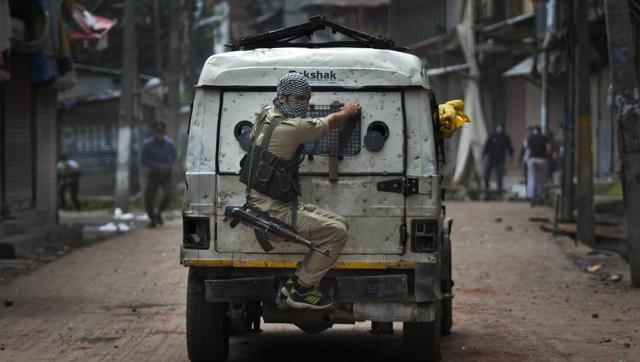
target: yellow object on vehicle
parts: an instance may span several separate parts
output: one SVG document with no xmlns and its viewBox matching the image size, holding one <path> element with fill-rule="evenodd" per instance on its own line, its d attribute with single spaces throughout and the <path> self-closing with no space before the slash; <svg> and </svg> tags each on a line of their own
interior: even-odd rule
<svg viewBox="0 0 640 362">
<path fill-rule="evenodd" d="M 466 123 L 470 122 L 469 117 L 464 112 L 464 102 L 460 99 L 447 101 L 446 103 L 438 105 L 440 124 L 440 132 L 444 138 L 450 138 L 455 132 L 459 128 Z"/>
</svg>

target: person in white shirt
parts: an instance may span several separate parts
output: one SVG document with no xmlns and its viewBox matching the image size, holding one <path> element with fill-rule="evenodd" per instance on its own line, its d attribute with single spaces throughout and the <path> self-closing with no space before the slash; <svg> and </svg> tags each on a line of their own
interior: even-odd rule
<svg viewBox="0 0 640 362">
<path fill-rule="evenodd" d="M 72 202 L 77 210 L 82 210 L 78 199 L 79 185 L 79 181 L 81 177 L 81 171 L 79 165 L 76 161 L 69 159 L 66 154 L 62 154 L 56 168 L 57 170 L 58 189 L 59 199 L 59 208 L 66 209 L 66 202 L 65 193 L 69 189 Z"/>
</svg>

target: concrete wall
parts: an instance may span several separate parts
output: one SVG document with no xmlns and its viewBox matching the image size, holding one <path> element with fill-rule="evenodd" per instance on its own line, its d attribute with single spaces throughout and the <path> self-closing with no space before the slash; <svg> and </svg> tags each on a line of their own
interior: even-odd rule
<svg viewBox="0 0 640 362">
<path fill-rule="evenodd" d="M 51 224 L 55 223 L 57 218 L 57 191 L 56 168 L 56 159 L 57 139 L 56 135 L 57 123 L 57 109 L 56 92 L 50 89 L 43 87 L 37 87 L 35 96 L 36 100 L 36 137 L 37 143 L 35 160 L 36 164 L 36 208 L 38 212 L 40 220 L 44 223 Z"/>
</svg>

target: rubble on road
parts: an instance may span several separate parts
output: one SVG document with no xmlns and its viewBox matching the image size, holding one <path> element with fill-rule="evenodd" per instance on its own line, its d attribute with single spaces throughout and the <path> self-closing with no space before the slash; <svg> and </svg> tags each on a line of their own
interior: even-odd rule
<svg viewBox="0 0 640 362">
<path fill-rule="evenodd" d="M 598 262 L 594 264 L 587 267 L 586 270 L 586 271 L 590 273 L 594 273 L 604 268 L 604 264 L 602 262 Z"/>
<path fill-rule="evenodd" d="M 99 227 L 98 226 L 98 230 L 101 232 L 127 232 L 133 229 L 133 226 L 129 226 L 128 224 L 124 223 L 116 223 L 110 222 L 106 224 Z"/>
</svg>

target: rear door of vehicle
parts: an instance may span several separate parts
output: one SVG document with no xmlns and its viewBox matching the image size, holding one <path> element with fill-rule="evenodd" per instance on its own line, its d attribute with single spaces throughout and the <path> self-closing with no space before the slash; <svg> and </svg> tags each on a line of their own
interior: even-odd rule
<svg viewBox="0 0 640 362">
<path fill-rule="evenodd" d="M 378 191 L 378 182 L 402 178 L 405 171 L 403 96 L 401 91 L 379 90 L 355 91 L 313 91 L 310 117 L 320 117 L 339 109 L 340 105 L 350 100 L 360 103 L 362 110 L 359 119 L 352 122 L 314 142 L 305 145 L 308 154 L 300 170 L 303 202 L 312 203 L 346 217 L 350 224 L 351 238 L 342 254 L 400 254 L 404 251 L 400 239 L 400 229 L 403 224 L 404 198 L 400 192 Z M 253 123 L 257 111 L 264 105 L 271 104 L 274 96 L 272 91 L 223 91 L 219 119 L 217 163 L 218 186 L 217 203 L 218 214 L 222 213 L 226 205 L 242 205 L 245 201 L 245 185 L 239 182 L 239 162 L 245 152 L 241 146 L 242 133 L 249 129 L 249 122 Z M 254 239 L 253 231 L 243 225 L 232 229 L 217 217 L 216 234 L 216 250 L 220 252 L 263 252 Z M 273 252 L 291 253 L 304 251 L 300 246 L 289 243 L 282 243 Z M 383 134 L 368 138 L 368 142 L 375 146 L 365 147 L 365 136 L 372 128 Z"/>
</svg>

